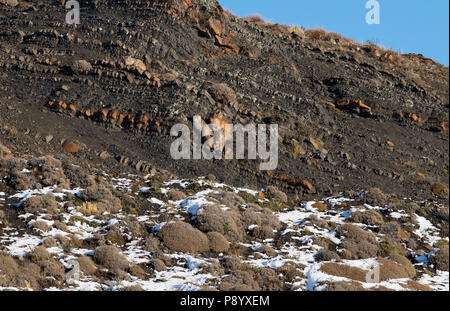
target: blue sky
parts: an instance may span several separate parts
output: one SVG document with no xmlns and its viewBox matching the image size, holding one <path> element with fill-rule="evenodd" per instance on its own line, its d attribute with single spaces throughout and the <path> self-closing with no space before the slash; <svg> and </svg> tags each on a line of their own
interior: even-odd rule
<svg viewBox="0 0 450 311">
<path fill-rule="evenodd" d="M 303 26 L 308 29 L 321 27 L 330 32 L 336 32 L 360 42 L 370 40 L 387 48 L 406 53 L 420 53 L 439 62 L 448 66 L 449 62 L 449 0 L 378 0 L 380 7 L 380 25 L 368 25 L 365 20 L 368 10 L 365 6 L 367 0 L 231 0 L 219 0 L 222 6 L 237 15 L 243 17 L 255 14 L 259 14 L 267 20 L 277 23 Z"/>
</svg>

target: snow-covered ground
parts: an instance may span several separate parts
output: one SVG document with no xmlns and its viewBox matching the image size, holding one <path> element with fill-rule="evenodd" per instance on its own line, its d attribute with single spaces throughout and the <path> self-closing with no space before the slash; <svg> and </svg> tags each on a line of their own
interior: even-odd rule
<svg viewBox="0 0 450 311">
<path fill-rule="evenodd" d="M 287 264 L 295 264 L 302 269 L 303 276 L 291 283 L 291 290 L 325 290 L 328 282 L 351 282 L 349 278 L 327 274 L 320 269 L 324 263 L 315 261 L 315 255 L 324 247 L 316 243 L 319 237 L 340 246 L 342 239 L 336 235 L 336 230 L 320 228 L 307 220 L 312 216 L 337 226 L 346 224 L 354 211 L 382 210 L 393 219 L 416 223 L 413 232 L 421 239 L 431 245 L 448 238 L 442 238 L 439 230 L 427 218 L 415 214 L 411 216 L 403 211 L 391 211 L 384 207 L 366 205 L 343 209 L 340 205 L 353 199 L 338 197 L 323 198 L 320 202 L 328 207 L 325 211 L 319 211 L 314 205 L 319 201 L 311 201 L 275 214 L 285 226 L 278 234 L 282 237 L 287 237 L 281 245 L 275 246 L 274 239 L 248 241 L 240 246 L 252 249 L 253 255 L 242 258 L 242 262 L 254 267 L 268 267 L 276 270 Z M 122 211 L 115 214 L 104 213 L 101 218 L 83 215 L 77 206 L 71 206 L 59 215 L 59 219 L 67 226 L 67 230 L 57 229 L 46 213 L 37 215 L 22 213 L 19 218 L 24 222 L 23 228 L 14 228 L 0 222 L 0 244 L 6 253 L 16 257 L 25 256 L 43 242 L 44 238 L 73 235 L 82 240 L 92 237 L 96 233 L 104 234 L 113 225 L 121 226 L 127 215 Z M 203 272 L 201 267 L 212 260 L 217 262 L 223 258 L 224 254 L 218 254 L 217 258 L 209 258 L 194 254 L 174 252 L 167 255 L 178 263 L 162 271 L 155 271 L 154 278 L 142 279 L 132 276 L 127 280 L 104 283 L 82 274 L 80 279 L 73 284 L 65 286 L 62 290 L 112 290 L 139 285 L 143 290 L 180 290 L 187 291 L 198 290 L 206 286 L 216 287 L 222 277 Z M 138 192 L 132 193 L 132 187 L 138 180 L 142 186 L 142 178 L 130 175 L 111 179 L 114 188 L 136 196 L 145 195 L 149 203 L 159 207 L 159 211 L 153 211 L 137 216 L 139 222 L 157 232 L 166 222 L 157 220 L 164 213 L 175 215 L 175 219 L 183 220 L 185 214 L 192 218 L 202 213 L 204 206 L 215 204 L 210 195 L 224 188 L 235 193 L 244 192 L 256 196 L 259 191 L 234 187 L 201 179 L 194 181 L 201 186 L 208 185 L 207 189 L 194 193 L 187 198 L 177 201 L 164 200 L 148 195 L 152 188 L 149 183 L 140 187 Z M 30 189 L 10 194 L 0 191 L 0 206 L 7 208 L 19 208 L 24 201 L 33 196 L 46 194 L 58 198 L 61 206 L 65 206 L 67 193 L 79 197 L 84 190 L 80 188 L 62 190 L 55 187 L 46 187 L 42 189 Z M 119 247 L 131 264 L 149 264 L 152 259 L 152 253 L 145 250 L 143 239 L 134 239 Z M 429 286 L 434 290 L 449 290 L 449 271 L 437 271 L 433 273 L 420 273 L 415 280 L 420 284 Z M 56 246 L 46 249 L 52 254 L 66 267 L 70 267 L 69 262 L 81 255 L 92 255 L 93 249 L 76 247 L 68 251 Z M 359 282 L 363 288 L 368 289 L 379 286 L 394 290 L 407 290 L 405 279 L 394 279 L 376 283 Z M 368 271 L 377 263 L 377 258 L 354 260 L 343 260 L 338 263 Z M 183 180 L 173 180 L 165 183 L 160 192 L 165 195 L 171 187 L 177 186 L 184 189 L 193 181 Z M 37 229 L 29 230 L 37 220 L 43 222 L 51 229 L 46 231 Z M 427 265 L 428 254 L 416 255 L 416 265 Z M 275 251 L 274 257 L 257 251 L 265 244 Z M 371 227 L 358 222 L 357 226 L 370 231 Z M 5 287 L 0 290 L 24 290 L 24 288 L 13 288 Z M 227 210 L 227 206 L 222 204 L 221 208 Z M 47 290 L 58 290 L 56 287 Z"/>
</svg>

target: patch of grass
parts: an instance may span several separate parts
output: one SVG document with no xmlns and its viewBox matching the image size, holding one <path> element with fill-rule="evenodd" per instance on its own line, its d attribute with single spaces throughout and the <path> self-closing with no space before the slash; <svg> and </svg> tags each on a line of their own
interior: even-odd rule
<svg viewBox="0 0 450 311">
<path fill-rule="evenodd" d="M 239 190 L 238 195 L 244 199 L 246 203 L 254 203 L 258 204 L 259 203 L 259 199 L 254 195 L 248 192 L 244 191 L 240 191 Z"/>
<path fill-rule="evenodd" d="M 438 248 L 445 246 L 448 246 L 449 245 L 449 241 L 442 239 L 434 243 L 433 247 Z"/>
<path fill-rule="evenodd" d="M 242 271 L 246 271 L 250 272 L 261 273 L 262 270 L 261 267 L 254 266 L 250 264 L 246 263 L 242 264 L 240 267 L 241 272 Z"/>
<path fill-rule="evenodd" d="M 404 248 L 400 245 L 395 242 L 391 241 L 386 241 L 386 240 L 379 243 L 379 247 L 378 251 L 380 256 L 383 257 L 389 257 L 393 255 L 399 255 L 404 256 L 405 254 Z"/>
<path fill-rule="evenodd" d="M 202 184 L 196 181 L 195 181 L 191 183 L 186 187 L 185 192 L 190 193 L 196 193 L 207 190 L 212 188 L 212 186 L 208 184 L 204 183 L 202 183 Z"/>
<path fill-rule="evenodd" d="M 266 201 L 258 204 L 261 206 L 261 207 L 269 209 L 273 211 L 274 212 L 281 212 L 288 207 L 284 204 L 276 200 L 269 200 L 271 201 Z"/>
<path fill-rule="evenodd" d="M 228 233 L 229 229 L 229 225 L 226 223 L 224 224 L 223 225 L 223 231 L 225 235 Z"/>
<path fill-rule="evenodd" d="M 300 135 L 306 137 L 308 137 L 310 132 L 310 125 L 305 122 L 296 122 L 296 126 Z"/>
</svg>

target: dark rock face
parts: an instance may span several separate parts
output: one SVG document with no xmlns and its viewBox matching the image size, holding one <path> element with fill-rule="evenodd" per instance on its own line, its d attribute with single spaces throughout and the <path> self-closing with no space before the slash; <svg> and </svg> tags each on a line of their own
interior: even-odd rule
<svg viewBox="0 0 450 311">
<path fill-rule="evenodd" d="M 420 55 L 402 55 L 370 44 L 358 45 L 351 40 L 334 35 L 269 24 L 253 19 L 241 19 L 223 10 L 216 0 L 103 1 L 81 0 L 81 24 L 76 27 L 65 24 L 66 10 L 57 2 L 32 3 L 28 6 L 0 6 L 0 126 L 10 130 L 0 132 L 0 142 L 16 151 L 44 154 L 61 151 L 60 140 L 74 137 L 87 148 L 72 156 L 98 161 L 113 171 L 123 170 L 123 165 L 142 171 L 158 166 L 183 177 L 192 177 L 214 173 L 218 180 L 233 184 L 259 187 L 272 184 L 285 193 L 307 198 L 314 193 L 327 194 L 348 190 L 361 191 L 376 187 L 385 193 L 424 199 L 440 199 L 430 190 L 435 183 L 448 184 L 449 141 L 448 136 L 448 68 Z M 176 123 L 190 124 L 195 114 L 205 119 L 219 109 L 231 123 L 277 123 L 280 131 L 278 170 L 268 173 L 259 170 L 259 161 L 175 161 L 170 158 L 170 127 Z M 36 143 L 35 133 L 55 137 L 47 144 Z M 106 161 L 95 156 L 103 150 L 112 156 Z M 213 85 L 222 85 L 222 92 L 214 91 Z M 10 135 L 12 125 L 17 135 Z"/>
</svg>

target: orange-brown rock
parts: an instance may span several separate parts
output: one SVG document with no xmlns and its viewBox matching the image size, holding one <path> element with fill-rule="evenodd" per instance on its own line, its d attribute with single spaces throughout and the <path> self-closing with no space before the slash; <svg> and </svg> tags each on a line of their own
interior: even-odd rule
<svg viewBox="0 0 450 311">
<path fill-rule="evenodd" d="M 328 208 L 325 204 L 324 204 L 320 202 L 317 202 L 315 203 L 311 206 L 315 208 L 320 212 L 324 212 L 329 209 Z"/>
<path fill-rule="evenodd" d="M 414 113 L 407 113 L 405 116 L 406 118 L 419 123 L 422 123 L 422 118 L 416 114 Z"/>
<path fill-rule="evenodd" d="M 367 105 L 365 105 L 361 99 L 356 99 L 354 100 L 340 100 L 336 101 L 335 106 L 340 109 L 348 109 L 359 108 L 371 111 L 371 107 Z"/>
<path fill-rule="evenodd" d="M 80 148 L 80 146 L 76 143 L 70 140 L 66 140 L 63 144 L 63 146 L 62 146 L 64 150 L 65 151 L 69 153 L 75 153 L 79 152 Z"/>
<path fill-rule="evenodd" d="M 116 110 L 110 110 L 108 113 L 108 118 L 113 120 L 117 120 L 118 118 L 119 112 Z"/>
<path fill-rule="evenodd" d="M 63 102 L 64 101 L 59 101 L 58 104 L 59 107 L 63 109 L 66 109 L 67 107 L 67 103 Z"/>
<path fill-rule="evenodd" d="M 122 124 L 124 122 L 125 116 L 123 114 L 119 114 L 118 117 L 118 124 Z"/>
<path fill-rule="evenodd" d="M 322 100 L 321 98 L 320 102 L 323 104 L 333 107 L 333 108 L 336 107 L 335 104 L 334 104 L 330 101 Z"/>
<path fill-rule="evenodd" d="M 309 191 L 314 191 L 314 188 L 311 183 L 306 180 L 301 180 L 300 183 L 301 186 Z"/>
<path fill-rule="evenodd" d="M 72 104 L 69 104 L 68 106 L 68 110 L 70 110 L 72 112 L 76 112 L 77 110 L 76 106 Z"/>
<path fill-rule="evenodd" d="M 88 118 L 92 116 L 92 113 L 90 109 L 87 109 L 83 111 L 83 113 L 87 118 L 88 116 Z"/>
</svg>

